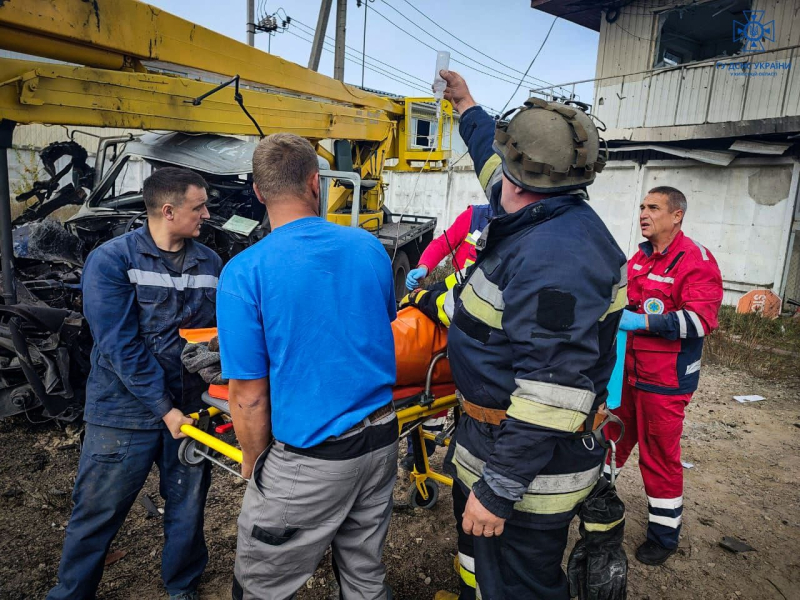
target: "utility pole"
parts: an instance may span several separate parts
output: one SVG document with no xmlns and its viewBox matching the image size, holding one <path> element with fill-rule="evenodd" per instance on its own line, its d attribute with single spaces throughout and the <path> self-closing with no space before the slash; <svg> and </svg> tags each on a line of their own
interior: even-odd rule
<svg viewBox="0 0 800 600">
<path fill-rule="evenodd" d="M 336 30 L 334 62 L 334 79 L 344 82 L 345 60 L 346 26 L 347 0 L 337 0 Z"/>
<path fill-rule="evenodd" d="M 364 22 L 363 32 L 362 53 L 362 76 L 361 87 L 363 88 L 365 84 L 365 60 L 366 38 L 367 25 L 368 7 L 370 0 L 363 0 L 365 9 Z M 357 3 L 360 7 L 361 0 L 357 0 Z"/>
<path fill-rule="evenodd" d="M 312 45 L 308 68 L 314 71 L 318 71 L 324 40 L 332 5 L 332 0 L 320 0 L 320 10 L 313 40 Z"/>
<path fill-rule="evenodd" d="M 247 43 L 250 47 L 255 45 L 255 9 L 254 4 L 255 0 L 246 0 L 247 4 L 247 22 L 246 26 L 247 36 Z"/>
</svg>

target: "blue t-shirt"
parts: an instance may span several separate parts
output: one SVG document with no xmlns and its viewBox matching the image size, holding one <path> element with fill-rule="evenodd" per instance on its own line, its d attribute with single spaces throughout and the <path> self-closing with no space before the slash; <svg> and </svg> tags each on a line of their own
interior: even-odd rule
<svg viewBox="0 0 800 600">
<path fill-rule="evenodd" d="M 391 260 L 379 241 L 366 231 L 335 225 L 315 216 L 294 221 L 276 229 L 263 240 L 234 257 L 223 270 L 217 291 L 217 311 L 223 378 L 249 380 L 270 377 L 272 433 L 278 441 L 305 449 L 341 434 L 391 400 L 396 371 L 391 322 L 396 316 Z"/>
</svg>

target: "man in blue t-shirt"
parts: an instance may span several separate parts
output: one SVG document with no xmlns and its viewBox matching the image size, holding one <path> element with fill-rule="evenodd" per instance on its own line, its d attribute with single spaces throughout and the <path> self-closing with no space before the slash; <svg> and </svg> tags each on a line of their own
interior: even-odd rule
<svg viewBox="0 0 800 600">
<path fill-rule="evenodd" d="M 391 321 L 396 317 L 393 276 L 389 257 L 378 240 L 367 232 L 334 225 L 319 217 L 320 182 L 317 155 L 308 141 L 292 134 L 274 134 L 262 140 L 253 155 L 254 191 L 267 209 L 273 233 L 232 259 L 223 271 L 218 289 L 217 308 L 223 376 L 230 380 L 230 411 L 243 454 L 242 475 L 250 478 L 240 517 L 232 598 L 274 600 L 291 597 L 311 577 L 328 547 L 332 546 L 334 567 L 344 599 L 384 600 L 390 597 L 381 558 L 392 509 L 392 491 L 396 476 L 398 426 L 392 403 L 395 363 Z"/>
</svg>

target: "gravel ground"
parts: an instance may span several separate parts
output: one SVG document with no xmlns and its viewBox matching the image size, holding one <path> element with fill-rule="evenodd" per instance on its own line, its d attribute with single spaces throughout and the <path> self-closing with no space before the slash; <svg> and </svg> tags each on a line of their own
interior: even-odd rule
<svg viewBox="0 0 800 600">
<path fill-rule="evenodd" d="M 795 382 L 775 382 L 712 366 L 704 368 L 700 387 L 688 409 L 683 439 L 683 460 L 695 465 L 686 471 L 684 526 L 679 552 L 662 567 L 645 567 L 632 559 L 636 546 L 643 541 L 647 517 L 646 500 L 634 456 L 620 477 L 619 491 L 628 508 L 626 547 L 630 560 L 629 599 L 800 599 L 800 491 L 800 386 Z M 55 581 L 79 453 L 77 433 L 51 423 L 34 425 L 20 417 L 0 422 L 0 585 L 0 598 L 11 600 L 41 598 Z M 455 537 L 449 489 L 443 489 L 438 503 L 430 511 L 402 506 L 409 481 L 402 479 L 396 488 L 397 505 L 385 553 L 389 581 L 398 600 L 428 600 L 439 589 L 455 590 L 458 582 L 453 570 Z M 111 549 L 125 555 L 107 567 L 98 596 L 101 600 L 166 598 L 159 577 L 162 530 L 160 517 L 153 517 L 137 502 Z M 236 535 L 236 518 L 244 488 L 233 476 L 217 469 L 208 502 L 206 532 L 211 558 L 200 588 L 202 600 L 229 599 Z M 337 596 L 328 557 L 297 597 L 301 600 L 319 600 Z M 722 536 L 735 536 L 756 550 L 735 555 L 718 546 Z M 761 394 L 766 401 L 739 405 L 732 395 Z M 159 504 L 156 472 L 144 490 Z"/>
</svg>

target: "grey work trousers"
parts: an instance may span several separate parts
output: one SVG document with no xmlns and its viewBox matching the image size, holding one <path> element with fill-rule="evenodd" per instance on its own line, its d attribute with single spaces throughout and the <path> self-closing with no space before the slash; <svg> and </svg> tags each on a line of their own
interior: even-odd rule
<svg viewBox="0 0 800 600">
<path fill-rule="evenodd" d="M 386 446 L 354 458 L 339 460 L 325 460 L 302 455 L 287 450 L 284 444 L 276 442 L 258 459 L 246 491 L 239 520 L 233 597 L 238 600 L 290 600 L 313 574 L 329 546 L 332 551 L 344 600 L 387 600 L 382 554 L 392 512 L 392 491 L 396 479 L 398 441 Z"/>
</svg>

